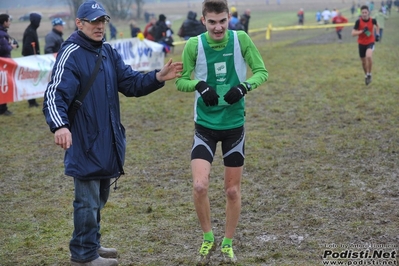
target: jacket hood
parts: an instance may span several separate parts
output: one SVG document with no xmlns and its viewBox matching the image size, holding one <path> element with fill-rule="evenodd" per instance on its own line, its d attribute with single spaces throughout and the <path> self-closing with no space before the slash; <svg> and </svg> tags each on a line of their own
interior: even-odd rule
<svg viewBox="0 0 399 266">
<path fill-rule="evenodd" d="M 36 13 L 31 13 L 30 16 L 30 21 L 32 26 L 36 28 L 38 28 L 40 25 L 41 19 L 41 15 Z"/>
<path fill-rule="evenodd" d="M 90 40 L 83 32 L 79 31 L 74 31 L 70 36 L 65 42 L 65 44 L 70 43 L 78 44 L 80 46 L 88 50 L 90 50 L 94 52 L 98 52 L 98 49 L 101 48 L 102 45 L 104 41 L 97 42 L 97 41 Z"/>
<path fill-rule="evenodd" d="M 189 11 L 187 17 L 188 19 L 195 20 L 197 15 L 197 13 L 193 11 Z"/>
<path fill-rule="evenodd" d="M 2 25 L 0 25 L 0 30 L 3 31 L 7 32 L 8 30 L 8 28 L 6 28 Z"/>
</svg>

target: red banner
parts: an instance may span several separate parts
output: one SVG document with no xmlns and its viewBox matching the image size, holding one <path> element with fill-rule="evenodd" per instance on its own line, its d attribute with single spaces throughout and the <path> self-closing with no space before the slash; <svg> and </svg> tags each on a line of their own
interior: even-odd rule
<svg viewBox="0 0 399 266">
<path fill-rule="evenodd" d="M 17 66 L 16 62 L 9 58 L 0 58 L 0 104 L 2 103 L 13 102 L 14 100 L 15 86 L 14 77 Z"/>
</svg>

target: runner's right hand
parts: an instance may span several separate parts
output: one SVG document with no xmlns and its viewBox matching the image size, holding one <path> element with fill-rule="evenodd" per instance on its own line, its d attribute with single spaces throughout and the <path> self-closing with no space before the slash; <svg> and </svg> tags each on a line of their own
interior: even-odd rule
<svg viewBox="0 0 399 266">
<path fill-rule="evenodd" d="M 199 81 L 201 82 L 198 82 L 196 86 L 195 85 L 196 90 L 200 93 L 203 100 L 206 106 L 214 106 L 218 105 L 218 100 L 219 96 L 216 92 L 215 89 L 210 86 L 205 82 L 203 81 Z"/>
</svg>

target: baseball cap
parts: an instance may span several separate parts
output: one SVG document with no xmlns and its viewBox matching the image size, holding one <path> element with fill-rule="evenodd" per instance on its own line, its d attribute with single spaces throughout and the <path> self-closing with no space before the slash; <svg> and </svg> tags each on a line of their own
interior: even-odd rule
<svg viewBox="0 0 399 266">
<path fill-rule="evenodd" d="M 52 26 L 61 25 L 65 25 L 65 22 L 60 18 L 54 18 L 52 21 Z"/>
<path fill-rule="evenodd" d="M 99 3 L 95 1 L 92 0 L 90 1 L 85 2 L 79 6 L 77 13 L 77 18 L 84 18 L 93 21 L 100 17 L 105 16 L 109 19 L 110 19 L 110 17 L 106 12 L 102 5 Z"/>
</svg>

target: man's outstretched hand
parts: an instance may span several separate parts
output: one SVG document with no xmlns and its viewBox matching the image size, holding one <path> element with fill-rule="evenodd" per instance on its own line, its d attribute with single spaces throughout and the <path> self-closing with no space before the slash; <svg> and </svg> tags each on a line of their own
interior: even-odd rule
<svg viewBox="0 0 399 266">
<path fill-rule="evenodd" d="M 183 63 L 181 62 L 173 62 L 171 58 L 163 67 L 160 71 L 156 73 L 156 77 L 159 82 L 163 82 L 169 80 L 179 77 L 181 77 L 181 73 L 183 69 Z"/>
</svg>

